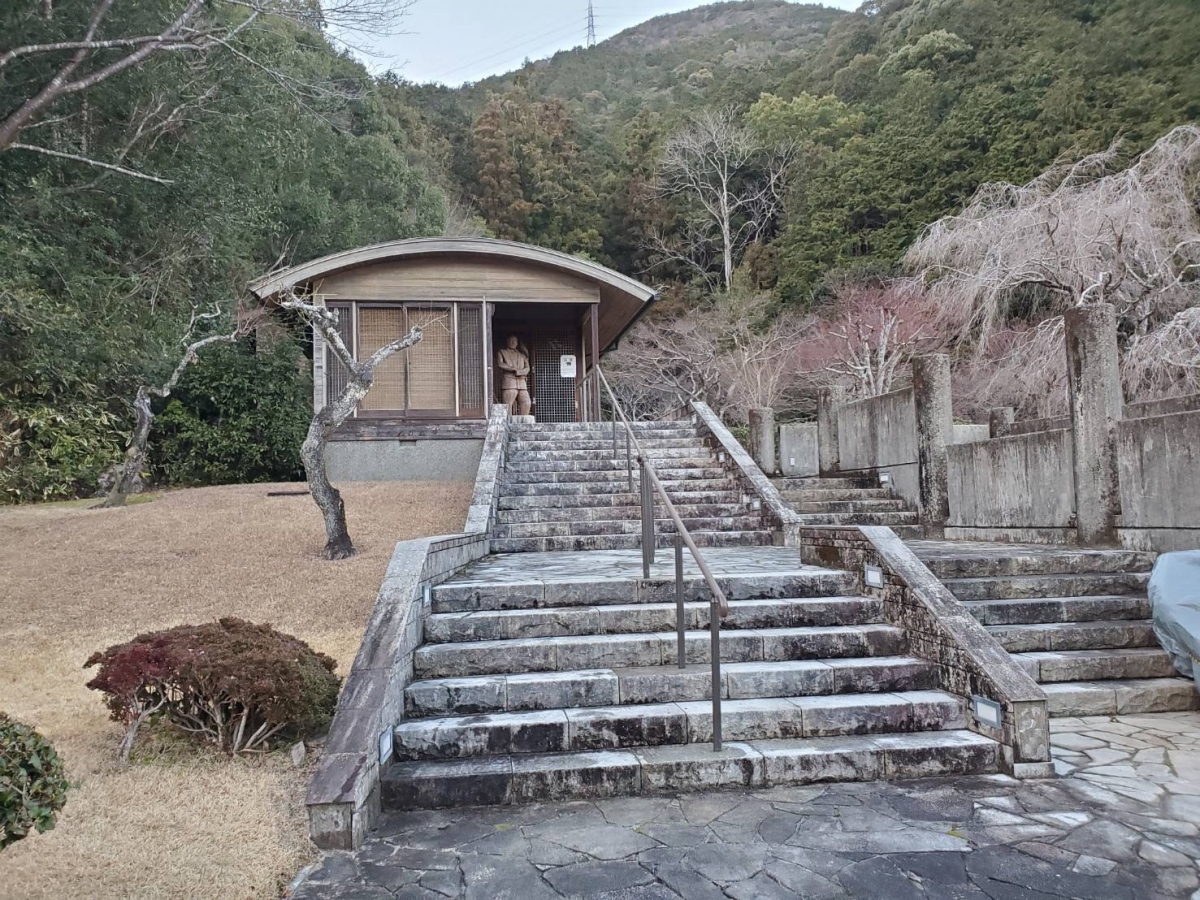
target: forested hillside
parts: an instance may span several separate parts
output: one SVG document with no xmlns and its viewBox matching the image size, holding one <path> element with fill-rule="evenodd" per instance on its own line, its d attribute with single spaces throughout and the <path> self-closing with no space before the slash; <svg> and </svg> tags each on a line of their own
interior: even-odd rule
<svg viewBox="0 0 1200 900">
<path fill-rule="evenodd" d="M 120 454 L 132 423 L 130 404 L 137 383 L 159 383 L 180 360 L 179 341 L 192 314 L 217 307 L 227 322 L 248 281 L 282 258 L 302 259 L 378 240 L 441 233 L 444 201 L 420 122 L 392 80 L 377 81 L 318 33 L 281 17 L 263 18 L 226 48 L 159 54 L 92 87 L 65 96 L 19 134 L 20 143 L 71 157 L 0 145 L 0 497 L 12 501 L 64 496 L 94 489 L 98 474 Z M 252 337 L 206 356 L 188 371 L 154 436 L 157 479 L 185 483 L 289 478 L 299 473 L 297 448 L 310 412 L 300 341 L 281 343 L 269 363 L 254 357 Z M 95 3 L 60 0 L 46 19 L 40 2 L 0 5 L 0 50 L 78 37 Z M 0 69 L 0 122 L 6 121 L 55 74 L 63 53 L 20 56 Z M 118 6 L 107 35 L 153 33 L 181 4 L 158 0 Z M 237 4 L 217 4 L 208 27 L 245 20 Z M 124 48 L 94 53 L 93 72 L 122 58 Z"/>
<path fill-rule="evenodd" d="M 685 276 L 678 268 L 649 269 L 652 255 L 643 248 L 648 231 L 675 223 L 676 209 L 655 199 L 649 185 L 666 140 L 699 110 L 732 105 L 746 114 L 766 141 L 788 141 L 798 149 L 781 213 L 753 247 L 745 273 L 789 305 L 819 302 L 829 274 L 841 270 L 890 271 L 921 227 L 960 207 L 983 181 L 1027 181 L 1063 154 L 1100 151 L 1119 135 L 1138 151 L 1175 125 L 1200 118 L 1200 28 L 1189 0 L 873 0 L 851 14 L 779 0 L 717 4 L 652 20 L 589 49 L 576 49 L 461 89 L 417 88 L 412 96 L 442 140 L 448 169 L 496 234 L 586 253 L 628 271 L 676 280 Z"/>
</svg>

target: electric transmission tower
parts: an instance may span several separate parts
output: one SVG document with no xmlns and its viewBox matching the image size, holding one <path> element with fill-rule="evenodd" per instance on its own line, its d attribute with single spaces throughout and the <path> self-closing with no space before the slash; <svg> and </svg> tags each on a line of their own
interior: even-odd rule
<svg viewBox="0 0 1200 900">
<path fill-rule="evenodd" d="M 594 7 L 593 0 L 589 0 L 587 14 L 587 39 L 586 46 L 590 48 L 595 46 L 596 39 Z"/>
</svg>

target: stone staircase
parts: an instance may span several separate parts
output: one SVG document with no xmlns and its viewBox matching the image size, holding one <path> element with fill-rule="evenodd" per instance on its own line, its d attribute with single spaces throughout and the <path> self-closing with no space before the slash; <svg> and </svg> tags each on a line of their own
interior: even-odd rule
<svg viewBox="0 0 1200 900">
<path fill-rule="evenodd" d="M 877 480 L 854 476 L 823 477 L 811 476 L 807 477 L 784 477 L 771 479 L 783 497 L 799 515 L 803 525 L 877 525 L 890 527 L 902 538 L 907 539 L 921 536 L 918 514 L 889 487 L 880 485 Z"/>
<path fill-rule="evenodd" d="M 1128 714 L 1188 710 L 1198 707 L 1198 695 L 1191 681 L 1177 677 L 1168 654 L 1159 648 L 1154 634 L 1146 585 L 1156 555 L 1131 551 L 947 541 L 909 541 L 909 546 L 1046 691 L 1051 715 Z"/>
<path fill-rule="evenodd" d="M 538 553 L 486 558 L 433 591 L 424 644 L 416 651 L 414 680 L 406 690 L 404 719 L 394 730 L 395 763 L 383 775 L 384 806 L 393 809 L 436 808 L 731 787 L 996 772 L 999 745 L 968 730 L 961 698 L 934 689 L 934 666 L 909 654 L 903 631 L 883 623 L 881 602 L 848 594 L 855 582 L 849 573 L 797 565 L 793 551 L 774 548 L 711 549 L 705 554 L 729 596 L 731 609 L 721 633 L 724 750 L 713 753 L 708 620 L 706 589 L 693 570 L 686 583 L 686 669 L 678 669 L 673 579 L 664 576 L 673 562 L 661 553 L 653 578 L 643 581 L 637 553 Z M 738 567 L 737 554 L 775 561 L 772 569 Z"/>
<path fill-rule="evenodd" d="M 636 462 L 632 492 L 625 467 L 625 435 L 619 432 L 619 453 L 614 458 L 611 425 L 595 423 L 542 424 L 511 426 L 504 475 L 493 534 L 492 552 L 603 550 L 640 548 L 640 498 Z M 653 461 L 660 478 L 698 547 L 769 545 L 773 538 L 755 499 L 745 494 L 690 421 L 635 423 L 639 442 Z M 665 548 L 673 543 L 674 525 L 669 519 L 659 518 L 657 544 Z M 656 504 L 658 515 L 665 518 L 666 512 Z"/>
</svg>

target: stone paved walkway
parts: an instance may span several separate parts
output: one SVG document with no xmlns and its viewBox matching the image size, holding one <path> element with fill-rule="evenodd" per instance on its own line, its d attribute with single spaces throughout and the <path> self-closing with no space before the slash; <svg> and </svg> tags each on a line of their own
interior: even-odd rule
<svg viewBox="0 0 1200 900">
<path fill-rule="evenodd" d="M 771 898 L 909 900 L 1066 898 L 1148 900 L 1200 897 L 1200 713 L 1052 719 L 1054 752 L 1061 779 L 1022 783 L 1002 776 L 887 783 L 818 785 L 743 793 L 727 792 L 386 815 L 377 832 L 358 854 L 330 854 L 297 891 L 295 898 L 421 898 L 648 900 L 655 898 Z"/>
</svg>

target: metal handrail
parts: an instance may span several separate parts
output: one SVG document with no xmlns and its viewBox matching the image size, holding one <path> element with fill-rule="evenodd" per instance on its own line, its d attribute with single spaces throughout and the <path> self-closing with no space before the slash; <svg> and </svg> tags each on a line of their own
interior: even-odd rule
<svg viewBox="0 0 1200 900">
<path fill-rule="evenodd" d="M 714 752 L 722 749 L 720 649 L 720 618 L 729 614 L 728 601 L 661 482 L 651 460 L 643 450 L 616 396 L 599 366 L 594 364 L 592 369 L 609 396 L 612 410 L 614 456 L 618 456 L 617 422 L 619 418 L 626 435 L 626 463 L 630 486 L 632 492 L 632 470 L 631 449 L 635 450 L 641 471 L 642 540 L 644 577 L 648 579 L 655 554 L 656 534 L 653 495 L 655 491 L 660 495 L 664 507 L 675 525 L 675 560 L 677 655 L 679 668 L 686 669 L 683 587 L 683 545 L 689 549 L 710 591 L 710 651 L 712 675 L 713 740 Z"/>
</svg>

